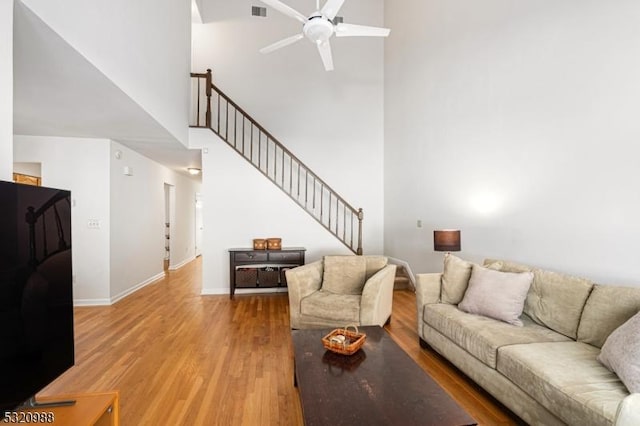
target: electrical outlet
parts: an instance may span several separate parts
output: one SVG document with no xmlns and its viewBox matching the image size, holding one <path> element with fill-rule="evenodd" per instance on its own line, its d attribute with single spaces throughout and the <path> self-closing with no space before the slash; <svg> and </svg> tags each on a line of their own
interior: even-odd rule
<svg viewBox="0 0 640 426">
<path fill-rule="evenodd" d="M 422 228 L 422 220 L 417 220 L 417 228 Z"/>
<path fill-rule="evenodd" d="M 87 223 L 87 227 L 90 229 L 100 229 L 100 221 L 96 219 L 89 219 Z"/>
</svg>

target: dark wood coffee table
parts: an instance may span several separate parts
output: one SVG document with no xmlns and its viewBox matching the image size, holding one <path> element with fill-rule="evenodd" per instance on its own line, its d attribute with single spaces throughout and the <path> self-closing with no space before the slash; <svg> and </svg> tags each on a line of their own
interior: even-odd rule
<svg viewBox="0 0 640 426">
<path fill-rule="evenodd" d="M 360 327 L 360 331 L 367 334 L 366 342 L 361 350 L 350 356 L 339 355 L 326 350 L 320 339 L 332 330 L 292 330 L 295 367 L 295 383 L 299 390 L 306 425 L 398 425 L 445 426 L 476 425 L 475 421 L 389 337 L 382 327 Z"/>
</svg>

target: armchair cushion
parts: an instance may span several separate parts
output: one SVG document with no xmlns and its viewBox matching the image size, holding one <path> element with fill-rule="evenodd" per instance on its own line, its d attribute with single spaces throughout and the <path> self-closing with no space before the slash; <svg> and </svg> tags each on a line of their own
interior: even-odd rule
<svg viewBox="0 0 640 426">
<path fill-rule="evenodd" d="M 300 306 L 300 310 L 303 315 L 319 318 L 326 318 L 329 313 L 333 320 L 340 321 L 347 325 L 360 323 L 360 295 L 351 295 L 337 294 L 324 290 L 320 290 L 302 299 Z"/>
<path fill-rule="evenodd" d="M 337 294 L 348 295 L 361 295 L 365 282 L 367 270 L 367 261 L 365 257 L 361 256 L 324 256 L 324 268 L 322 290 Z"/>
</svg>

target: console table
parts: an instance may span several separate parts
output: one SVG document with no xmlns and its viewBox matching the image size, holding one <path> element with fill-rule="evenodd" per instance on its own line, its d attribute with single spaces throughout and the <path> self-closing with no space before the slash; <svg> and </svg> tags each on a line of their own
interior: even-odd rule
<svg viewBox="0 0 640 426">
<path fill-rule="evenodd" d="M 301 247 L 291 247 L 278 250 L 256 250 L 245 248 L 235 248 L 229 249 L 230 257 L 230 298 L 233 299 L 236 288 L 271 288 L 286 287 L 286 281 L 285 270 L 304 265 L 305 261 L 305 253 L 306 249 Z"/>
</svg>

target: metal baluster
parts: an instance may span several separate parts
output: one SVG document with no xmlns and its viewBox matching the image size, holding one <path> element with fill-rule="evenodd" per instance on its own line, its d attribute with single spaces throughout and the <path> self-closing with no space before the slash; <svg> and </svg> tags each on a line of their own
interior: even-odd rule
<svg viewBox="0 0 640 426">
<path fill-rule="evenodd" d="M 217 93 L 217 133 L 220 134 L 220 97 L 221 97 L 219 93 Z"/>
<path fill-rule="evenodd" d="M 343 233 L 342 240 L 345 241 L 346 241 L 346 223 L 347 209 L 345 205 L 343 203 Z"/>
<path fill-rule="evenodd" d="M 199 78 L 196 79 L 197 83 L 197 107 L 196 124 L 199 128 L 200 126 L 200 91 L 201 91 L 200 87 L 200 83 L 201 79 Z"/>
<path fill-rule="evenodd" d="M 293 191 L 292 192 L 293 172 L 293 157 L 290 156 L 290 166 L 289 187 L 289 194 L 291 195 Z"/>
<path fill-rule="evenodd" d="M 234 127 L 233 131 L 234 139 L 234 146 L 236 149 L 237 151 L 237 134 L 236 130 L 237 126 L 237 110 L 238 109 L 234 108 Z"/>
</svg>

